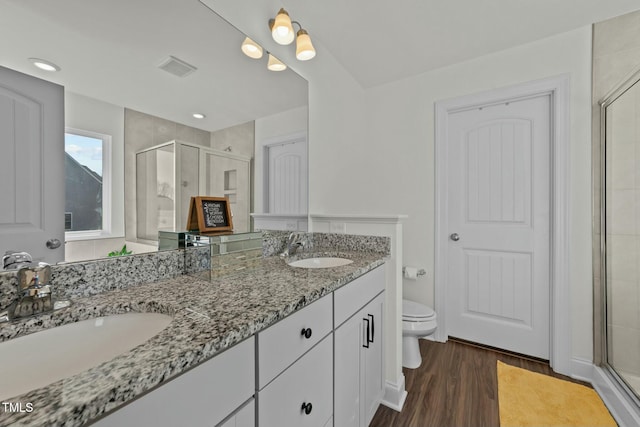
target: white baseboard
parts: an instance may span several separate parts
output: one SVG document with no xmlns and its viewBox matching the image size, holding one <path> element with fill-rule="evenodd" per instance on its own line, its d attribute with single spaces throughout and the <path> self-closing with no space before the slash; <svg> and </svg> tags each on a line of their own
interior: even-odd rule
<svg viewBox="0 0 640 427">
<path fill-rule="evenodd" d="M 586 382 L 593 383 L 594 367 L 593 363 L 589 360 L 578 358 L 573 358 L 570 360 L 571 372 L 570 376 L 575 379 Z"/>
<path fill-rule="evenodd" d="M 580 380 L 591 383 L 620 427 L 632 426 L 636 426 L 640 425 L 640 409 L 626 395 L 609 375 L 601 368 L 593 365 L 591 361 L 578 358 L 572 358 L 570 362 L 571 368 L 571 377 Z"/>
<path fill-rule="evenodd" d="M 403 373 L 396 384 L 386 380 L 385 392 L 381 404 L 394 410 L 398 412 L 401 412 L 407 396 L 407 392 L 405 389 L 405 379 Z"/>
<path fill-rule="evenodd" d="M 640 426 L 640 410 L 620 388 L 602 368 L 596 366 L 593 370 L 593 386 L 600 396 L 620 427 Z"/>
</svg>

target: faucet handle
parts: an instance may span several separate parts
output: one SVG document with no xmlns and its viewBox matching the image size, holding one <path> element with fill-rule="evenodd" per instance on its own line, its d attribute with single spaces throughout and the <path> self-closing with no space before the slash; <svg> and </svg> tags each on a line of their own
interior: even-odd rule
<svg viewBox="0 0 640 427">
<path fill-rule="evenodd" d="M 29 253 L 25 252 L 21 252 L 10 250 L 5 252 L 5 255 L 2 257 L 3 267 L 6 270 L 13 269 L 17 269 L 28 266 L 32 264 L 32 257 Z"/>
</svg>

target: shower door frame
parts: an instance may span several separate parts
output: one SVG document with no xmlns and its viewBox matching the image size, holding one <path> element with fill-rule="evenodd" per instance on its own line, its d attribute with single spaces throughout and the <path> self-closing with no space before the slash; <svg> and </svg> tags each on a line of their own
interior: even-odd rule
<svg viewBox="0 0 640 427">
<path fill-rule="evenodd" d="M 594 138 L 598 145 L 592 152 L 599 157 L 593 160 L 594 183 L 594 215 L 600 218 L 594 218 L 594 259 L 593 267 L 594 271 L 594 279 L 599 279 L 599 283 L 594 285 L 594 372 L 593 385 L 615 415 L 616 421 L 631 425 L 640 425 L 640 399 L 631 389 L 608 361 L 607 294 L 607 273 L 606 202 L 607 166 L 606 168 L 607 131 L 606 122 L 607 108 L 624 93 L 640 81 L 640 68 L 629 75 L 625 80 L 598 102 L 599 110 L 599 138 Z"/>
</svg>

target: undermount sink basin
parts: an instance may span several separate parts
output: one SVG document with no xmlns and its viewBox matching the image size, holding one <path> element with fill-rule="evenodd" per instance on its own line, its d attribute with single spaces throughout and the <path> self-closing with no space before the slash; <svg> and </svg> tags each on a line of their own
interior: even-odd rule
<svg viewBox="0 0 640 427">
<path fill-rule="evenodd" d="M 156 313 L 128 313 L 90 319 L 49 329 L 0 343 L 0 401 L 4 400 L 47 385 L 59 380 L 69 377 L 106 362 L 148 340 L 167 327 L 172 320 L 172 316 Z"/>
<path fill-rule="evenodd" d="M 293 267 L 304 268 L 329 268 L 341 266 L 350 264 L 354 261 L 344 258 L 336 257 L 316 257 L 312 258 L 307 258 L 293 261 L 288 264 Z"/>
</svg>

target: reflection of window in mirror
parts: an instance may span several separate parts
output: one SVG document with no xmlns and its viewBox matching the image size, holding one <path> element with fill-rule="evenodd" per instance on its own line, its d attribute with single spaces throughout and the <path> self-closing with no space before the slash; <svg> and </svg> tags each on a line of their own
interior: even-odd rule
<svg viewBox="0 0 640 427">
<path fill-rule="evenodd" d="M 78 240 L 86 238 L 93 238 L 108 235 L 111 229 L 110 216 L 111 205 L 110 201 L 111 155 L 111 136 L 90 131 L 67 128 L 65 134 L 65 228 L 65 239 L 70 240 Z"/>
</svg>

